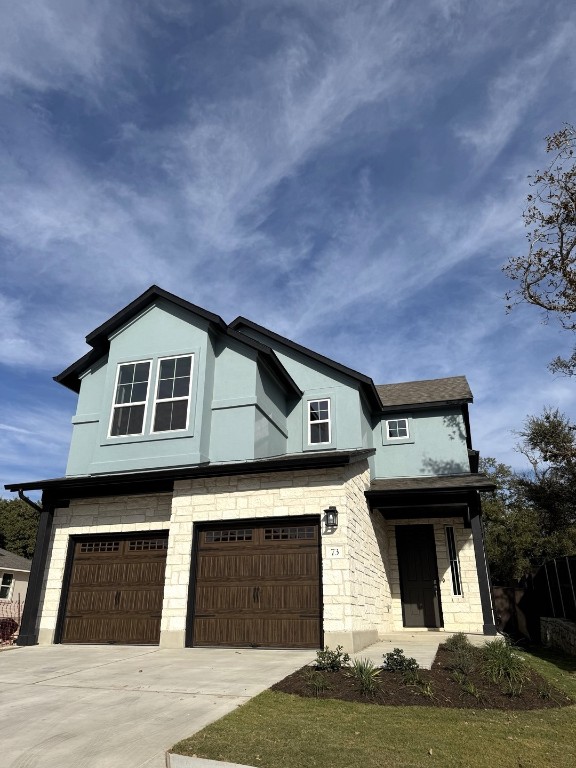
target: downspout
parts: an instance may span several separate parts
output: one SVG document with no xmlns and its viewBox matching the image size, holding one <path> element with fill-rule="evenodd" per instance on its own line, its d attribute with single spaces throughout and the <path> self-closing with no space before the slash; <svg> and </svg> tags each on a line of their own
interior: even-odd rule
<svg viewBox="0 0 576 768">
<path fill-rule="evenodd" d="M 37 621 L 39 610 L 41 593 L 53 520 L 54 507 L 48 503 L 44 503 L 44 493 L 42 507 L 24 495 L 21 489 L 18 489 L 18 495 L 20 499 L 40 513 L 40 517 L 29 581 L 19 632 L 16 644 L 20 646 L 36 645 L 38 641 L 37 634 Z"/>
</svg>

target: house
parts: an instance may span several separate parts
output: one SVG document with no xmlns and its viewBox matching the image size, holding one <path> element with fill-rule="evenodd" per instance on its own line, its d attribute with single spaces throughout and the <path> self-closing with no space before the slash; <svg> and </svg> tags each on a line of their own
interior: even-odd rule
<svg viewBox="0 0 576 768">
<path fill-rule="evenodd" d="M 227 325 L 220 317 L 154 286 L 86 337 L 90 351 L 54 379 L 79 395 L 65 477 L 6 486 L 11 491 L 41 490 L 43 512 L 20 643 L 146 643 L 164 646 L 335 647 L 358 651 L 391 630 L 437 630 L 495 634 L 482 531 L 479 492 L 493 487 L 478 470 L 478 453 L 472 449 L 468 409 L 473 397 L 464 376 L 378 386 L 368 377 L 241 317 Z"/>
<path fill-rule="evenodd" d="M 0 643 L 12 642 L 16 631 L 20 625 L 23 605 L 27 590 L 31 561 L 21 556 L 4 549 L 0 547 Z"/>
<path fill-rule="evenodd" d="M 11 602 L 23 603 L 26 595 L 31 564 L 32 561 L 2 548 L 0 548 L 0 604 Z"/>
</svg>

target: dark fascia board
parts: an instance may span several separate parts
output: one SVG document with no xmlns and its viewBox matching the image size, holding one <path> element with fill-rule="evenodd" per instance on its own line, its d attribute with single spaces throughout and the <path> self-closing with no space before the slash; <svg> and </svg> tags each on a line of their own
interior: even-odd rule
<svg viewBox="0 0 576 768">
<path fill-rule="evenodd" d="M 458 399 L 456 400 L 447 400 L 422 403 L 408 403 L 382 407 L 382 413 L 384 416 L 389 413 L 397 413 L 409 411 L 420 411 L 447 407 L 460 406 L 464 406 L 472 401 Z"/>
<path fill-rule="evenodd" d="M 107 354 L 109 349 L 109 336 L 140 313 L 156 300 L 163 299 L 192 313 L 208 321 L 212 327 L 224 335 L 229 336 L 256 350 L 262 356 L 267 358 L 269 366 L 288 387 L 291 393 L 300 398 L 302 393 L 276 356 L 271 348 L 230 328 L 221 317 L 187 301 L 157 286 L 153 285 L 133 301 L 85 337 L 86 343 L 94 348 L 56 376 L 55 381 L 78 393 L 80 388 L 79 376 L 92 365 Z"/>
<path fill-rule="evenodd" d="M 372 379 L 366 375 L 345 366 L 312 350 L 263 327 L 241 316 L 240 316 L 230 323 L 230 329 L 239 330 L 244 327 L 254 330 L 293 350 L 310 358 L 357 381 L 361 384 L 369 402 L 376 412 L 382 411 L 382 404 L 374 383 Z"/>
<path fill-rule="evenodd" d="M 198 465 L 160 470 L 153 470 L 75 477 L 65 477 L 27 483 L 8 484 L 4 486 L 6 490 L 13 492 L 19 491 L 42 490 L 52 496 L 59 495 L 65 498 L 69 494 L 89 496 L 90 490 L 109 489 L 109 495 L 120 492 L 123 485 L 131 489 L 133 493 L 143 493 L 138 487 L 146 487 L 148 493 L 154 487 L 160 492 L 170 492 L 173 481 L 187 479 L 242 475 L 346 466 L 367 459 L 375 453 L 375 449 L 355 449 L 346 451 L 330 451 L 293 454 L 249 461 Z"/>
</svg>

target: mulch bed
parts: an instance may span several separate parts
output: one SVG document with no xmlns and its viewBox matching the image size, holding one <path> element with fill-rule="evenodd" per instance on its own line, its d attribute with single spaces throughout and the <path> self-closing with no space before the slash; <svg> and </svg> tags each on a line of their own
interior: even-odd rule
<svg viewBox="0 0 576 768">
<path fill-rule="evenodd" d="M 378 690 L 372 694 L 362 694 L 358 681 L 345 668 L 335 672 L 316 673 L 324 676 L 328 689 L 321 691 L 315 690 L 310 681 L 310 674 L 314 667 L 304 667 L 272 686 L 273 690 L 308 698 L 333 699 L 386 706 L 421 706 L 475 709 L 525 710 L 564 707 L 575 703 L 555 688 L 528 666 L 528 677 L 522 686 L 521 692 L 511 695 L 503 691 L 502 686 L 491 682 L 477 669 L 467 675 L 466 679 L 474 693 L 466 692 L 463 684 L 456 681 L 450 668 L 454 656 L 441 645 L 431 670 L 419 670 L 420 683 L 406 684 L 401 673 L 382 670 L 379 676 Z"/>
</svg>

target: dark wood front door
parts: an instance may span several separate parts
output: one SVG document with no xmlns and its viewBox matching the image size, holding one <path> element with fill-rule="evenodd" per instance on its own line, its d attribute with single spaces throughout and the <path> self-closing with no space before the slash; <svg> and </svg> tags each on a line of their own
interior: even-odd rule
<svg viewBox="0 0 576 768">
<path fill-rule="evenodd" d="M 424 524 L 420 525 L 396 525 L 396 539 L 400 579 L 403 619 L 404 627 L 413 627 L 438 628 L 443 626 L 440 601 L 434 533 L 433 525 Z"/>
<path fill-rule="evenodd" d="M 297 522 L 287 521 L 283 523 L 272 522 L 244 523 L 234 526 L 206 528 L 200 531 L 197 545 L 193 646 L 211 646 L 318 648 L 321 644 L 321 605 L 319 527 L 314 521 Z"/>
<path fill-rule="evenodd" d="M 83 539 L 75 542 L 70 580 L 68 589 L 61 643 L 86 643 L 155 644 L 159 643 L 168 533 Z"/>
</svg>

